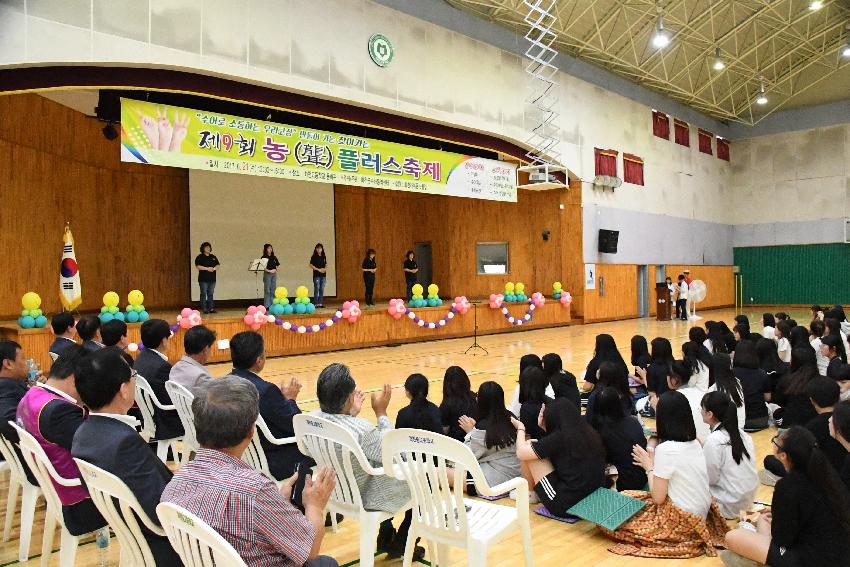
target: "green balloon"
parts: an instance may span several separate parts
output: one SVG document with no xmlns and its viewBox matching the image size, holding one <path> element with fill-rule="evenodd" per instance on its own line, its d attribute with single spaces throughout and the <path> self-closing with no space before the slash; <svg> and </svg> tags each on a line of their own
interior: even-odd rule
<svg viewBox="0 0 850 567">
<path fill-rule="evenodd" d="M 100 312 L 103 313 L 109 313 L 109 307 L 104 305 L 104 306 L 101 307 Z"/>
<path fill-rule="evenodd" d="M 108 308 L 109 313 L 113 314 L 114 315 L 120 312 L 117 306 L 113 306 Z"/>
<path fill-rule="evenodd" d="M 31 311 L 26 309 L 23 309 L 21 313 L 21 317 L 24 317 L 31 316 Z"/>
</svg>

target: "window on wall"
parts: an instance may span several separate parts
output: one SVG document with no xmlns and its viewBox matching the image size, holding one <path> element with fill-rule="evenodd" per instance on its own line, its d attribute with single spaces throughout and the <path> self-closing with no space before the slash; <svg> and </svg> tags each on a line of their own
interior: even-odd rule
<svg viewBox="0 0 850 567">
<path fill-rule="evenodd" d="M 653 133 L 656 137 L 659 137 L 669 141 L 670 135 L 669 117 L 664 113 L 654 110 L 652 111 Z"/>
<path fill-rule="evenodd" d="M 624 182 L 642 186 L 644 185 L 644 174 L 643 176 L 644 161 L 640 157 L 627 153 L 623 153 L 624 175 Z"/>
<path fill-rule="evenodd" d="M 698 129 L 698 143 L 699 151 L 706 154 L 713 155 L 712 148 L 712 144 L 713 134 L 703 129 Z"/>
<path fill-rule="evenodd" d="M 478 242 L 476 246 L 477 273 L 481 275 L 486 274 L 486 275 L 509 274 L 509 246 L 508 242 Z"/>
<path fill-rule="evenodd" d="M 730 161 L 730 151 L 729 144 L 728 140 L 718 137 L 717 140 L 717 157 L 726 161 Z"/>
<path fill-rule="evenodd" d="M 674 133 L 675 143 L 688 147 L 690 146 L 689 129 L 689 125 L 685 122 L 674 118 Z"/>
<path fill-rule="evenodd" d="M 617 174 L 617 158 L 618 152 L 614 150 L 595 148 L 595 175 L 616 176 Z"/>
</svg>

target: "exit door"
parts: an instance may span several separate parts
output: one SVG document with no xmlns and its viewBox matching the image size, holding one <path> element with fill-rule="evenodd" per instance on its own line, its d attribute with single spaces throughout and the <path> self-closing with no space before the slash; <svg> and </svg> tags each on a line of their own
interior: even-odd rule
<svg viewBox="0 0 850 567">
<path fill-rule="evenodd" d="M 417 280 L 423 287 L 425 291 L 432 282 L 432 248 L 430 242 L 423 242 L 419 243 L 415 243 L 414 249 L 415 257 L 419 270 L 417 274 Z"/>
</svg>

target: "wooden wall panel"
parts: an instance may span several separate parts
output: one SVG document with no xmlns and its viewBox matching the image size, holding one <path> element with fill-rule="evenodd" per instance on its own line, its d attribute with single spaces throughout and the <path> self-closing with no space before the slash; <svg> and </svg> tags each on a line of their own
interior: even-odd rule
<svg viewBox="0 0 850 567">
<path fill-rule="evenodd" d="M 597 276 L 595 290 L 584 290 L 584 321 L 587 322 L 637 317 L 637 267 L 633 264 L 596 264 Z M 604 278 L 604 296 L 600 294 L 599 278 Z"/>
<path fill-rule="evenodd" d="M 101 133 L 103 123 L 36 95 L 0 96 L 0 185 L 3 197 L 0 220 L 5 236 L 0 242 L 0 262 L 6 267 L 0 303 L 0 318 L 18 317 L 20 296 L 31 289 L 41 294 L 44 310 L 51 314 L 59 310 L 58 269 L 65 221 L 70 221 L 75 236 L 84 300 L 81 310 L 99 310 L 104 292 L 113 289 L 124 298 L 131 288 L 140 288 L 145 294 L 147 307 L 176 306 L 184 303 L 189 294 L 188 241 L 188 176 L 185 170 L 120 163 L 120 141 L 107 141 Z"/>
<path fill-rule="evenodd" d="M 665 267 L 667 273 L 676 283 L 678 275 L 685 269 L 691 269 L 691 278 L 703 280 L 707 287 L 707 295 L 705 301 L 699 304 L 697 310 L 733 306 L 735 302 L 735 291 L 734 276 L 732 271 L 733 267 L 728 265 L 724 266 L 701 266 L 669 265 Z"/>
</svg>

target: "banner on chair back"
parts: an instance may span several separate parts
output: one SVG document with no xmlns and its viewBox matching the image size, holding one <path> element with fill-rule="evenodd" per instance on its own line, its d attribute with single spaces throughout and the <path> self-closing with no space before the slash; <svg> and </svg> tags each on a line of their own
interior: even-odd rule
<svg viewBox="0 0 850 567">
<path fill-rule="evenodd" d="M 121 161 L 330 183 L 335 183 L 384 189 L 512 202 L 516 202 L 516 166 L 509 163 L 436 150 L 221 114 L 121 98 Z"/>
</svg>

